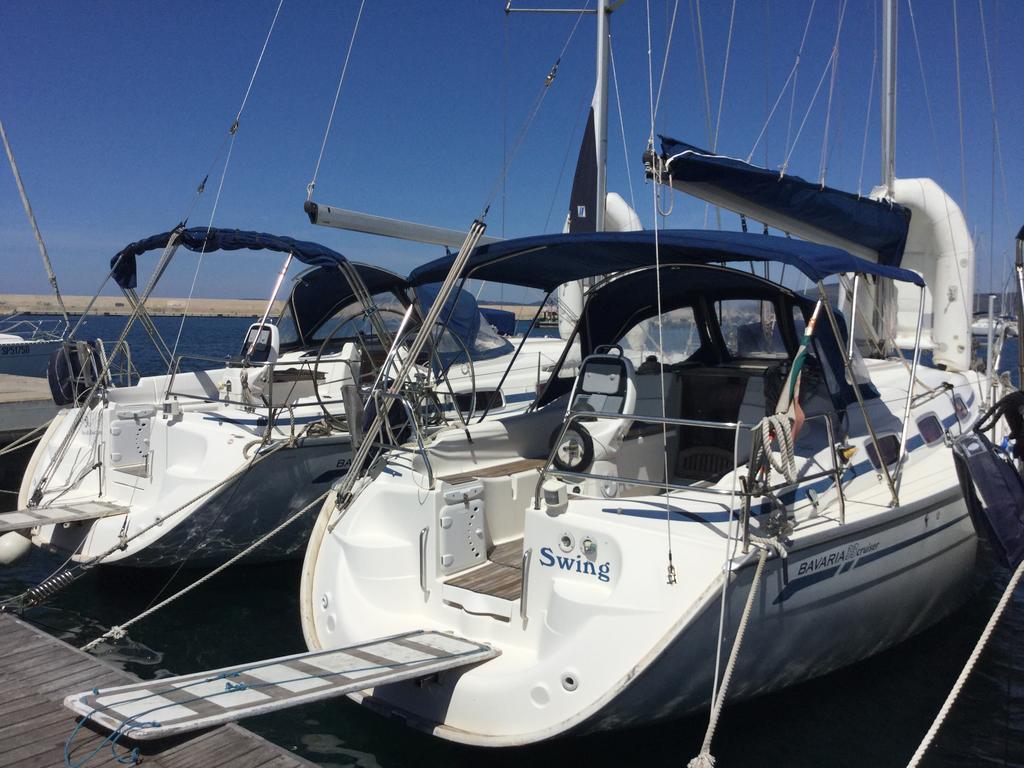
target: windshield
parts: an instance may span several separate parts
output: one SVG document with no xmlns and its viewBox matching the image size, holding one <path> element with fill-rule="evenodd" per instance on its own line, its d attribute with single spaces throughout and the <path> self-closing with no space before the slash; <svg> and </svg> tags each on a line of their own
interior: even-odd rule
<svg viewBox="0 0 1024 768">
<path fill-rule="evenodd" d="M 313 331 L 311 341 L 321 342 L 329 337 L 333 339 L 350 339 L 359 336 L 376 336 L 373 325 L 359 302 L 355 301 L 342 307 L 324 321 Z M 404 309 L 399 301 L 390 293 L 382 293 L 371 297 L 374 305 L 378 310 L 383 325 L 393 336 L 401 324 Z"/>
<path fill-rule="evenodd" d="M 673 364 L 683 362 L 690 358 L 701 346 L 701 338 L 693 309 L 689 306 L 665 312 L 660 318 L 660 331 L 658 317 L 649 318 L 637 324 L 616 342 L 622 348 L 626 357 L 633 363 L 634 367 L 639 368 L 650 358 L 660 359 L 664 364 Z"/>
<path fill-rule="evenodd" d="M 778 320 L 774 303 L 767 300 L 726 299 L 715 302 L 716 314 L 723 339 L 729 355 L 734 358 L 759 358 L 784 359 L 789 356 Z"/>
<path fill-rule="evenodd" d="M 292 308 L 290 303 L 286 303 L 277 321 L 279 332 L 280 348 L 284 349 L 289 347 L 298 345 L 300 339 Z"/>
</svg>

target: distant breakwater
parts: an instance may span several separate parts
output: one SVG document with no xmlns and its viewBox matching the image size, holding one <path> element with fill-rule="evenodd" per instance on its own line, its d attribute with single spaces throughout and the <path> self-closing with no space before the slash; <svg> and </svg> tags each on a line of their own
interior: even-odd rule
<svg viewBox="0 0 1024 768">
<path fill-rule="evenodd" d="M 261 317 L 266 307 L 266 299 L 217 299 L 192 297 L 191 301 L 183 298 L 150 297 L 146 303 L 147 312 L 154 316 L 181 316 L 188 305 L 188 315 L 198 317 Z M 0 294 L 0 318 L 12 315 L 60 315 L 59 306 L 52 295 Z M 102 296 L 98 298 L 89 313 L 95 315 L 126 316 L 131 314 L 131 306 L 124 296 Z M 537 305 L 485 303 L 481 306 L 493 307 L 514 312 L 518 320 L 530 320 L 537 311 Z M 64 295 L 63 300 L 70 315 L 81 315 L 93 297 L 86 296 Z M 282 309 L 283 301 L 275 301 L 270 317 L 276 317 Z"/>
</svg>

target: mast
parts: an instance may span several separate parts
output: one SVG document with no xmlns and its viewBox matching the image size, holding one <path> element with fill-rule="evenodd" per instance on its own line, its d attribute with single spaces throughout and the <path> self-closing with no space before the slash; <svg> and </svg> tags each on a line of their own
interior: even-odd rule
<svg viewBox="0 0 1024 768">
<path fill-rule="evenodd" d="M 1016 236 L 1016 253 L 1015 268 L 1018 285 L 1018 292 L 1017 299 L 1018 303 L 1017 320 L 1019 329 L 1024 322 L 1024 228 L 1023 226 Z M 1018 342 L 1018 389 L 1024 388 L 1024 344 Z"/>
<path fill-rule="evenodd" d="M 594 115 L 594 127 L 596 143 L 596 196 L 595 227 L 596 231 L 605 231 L 607 176 L 607 122 L 608 100 L 608 72 L 610 45 L 609 38 L 610 0 L 599 0 L 596 27 L 597 31 L 596 60 L 596 81 L 592 107 Z"/>
<path fill-rule="evenodd" d="M 897 9 L 896 0 L 883 0 L 882 53 L 881 126 L 881 181 L 885 197 L 891 199 L 894 191 L 895 171 L 896 81 Z"/>
<path fill-rule="evenodd" d="M 0 134 L 18 189 L 22 203 L 34 233 L 41 255 L 46 272 L 55 297 L 57 301 L 66 326 L 65 333 L 70 325 L 69 317 L 58 287 L 57 280 L 44 243 L 25 190 L 2 120 L 0 120 Z"/>
</svg>

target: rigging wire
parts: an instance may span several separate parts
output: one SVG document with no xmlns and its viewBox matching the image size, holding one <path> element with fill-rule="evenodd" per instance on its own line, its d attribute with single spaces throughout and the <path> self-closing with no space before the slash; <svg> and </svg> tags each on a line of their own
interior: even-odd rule
<svg viewBox="0 0 1024 768">
<path fill-rule="evenodd" d="M 839 48 L 839 34 L 837 29 L 835 44 L 836 54 L 833 59 L 829 90 L 828 94 L 819 168 L 819 183 L 823 188 L 825 184 L 829 154 L 829 131 L 831 120 L 831 112 L 838 70 Z M 847 0 L 842 0 L 840 7 L 840 15 L 842 12 L 842 7 Z"/>
<path fill-rule="evenodd" d="M 825 78 L 834 60 L 838 54 L 839 39 L 843 25 L 848 0 L 843 0 L 840 10 L 835 39 L 831 54 L 823 69 L 822 74 L 796 134 L 786 156 L 780 171 L 781 175 L 785 175 L 792 154 L 795 149 L 819 94 Z"/>
<path fill-rule="evenodd" d="M 624 122 L 622 105 L 612 44 L 612 38 L 609 33 L 609 56 L 616 101 L 616 105 L 619 119 L 620 134 L 622 139 L 622 145 L 624 156 L 624 164 L 626 172 L 630 198 L 630 206 L 635 210 L 636 206 L 631 171 L 632 164 L 629 159 Z M 668 55 L 666 51 L 666 64 Z M 670 36 L 669 44 L 672 42 Z"/>
<path fill-rule="evenodd" d="M 937 133 L 927 81 L 922 53 L 912 4 L 913 0 L 907 0 L 909 15 L 921 80 L 933 147 L 936 157 L 936 164 L 941 175 L 945 175 L 943 164 L 943 156 L 940 150 Z"/>
<path fill-rule="evenodd" d="M 694 32 L 698 49 L 703 86 L 706 131 L 708 143 L 712 141 L 711 107 L 709 85 L 700 8 L 700 0 L 695 0 L 692 10 L 695 14 L 691 16 L 691 22 L 695 24 Z"/>
<path fill-rule="evenodd" d="M 655 269 L 655 280 L 659 365 L 665 360 L 663 338 L 663 313 L 660 280 L 660 251 L 658 214 L 660 209 L 659 202 L 659 192 L 662 185 L 656 182 L 651 185 L 652 192 Z M 649 141 L 653 144 L 655 132 L 655 114 L 652 31 L 650 0 L 646 0 L 648 84 L 650 119 L 650 132 Z M 676 584 L 676 573 L 673 561 L 671 517 L 672 513 L 672 498 L 671 489 L 666 488 L 665 514 L 667 541 L 667 584 Z M 668 429 L 665 403 L 666 397 L 664 376 L 659 376 L 664 462 L 663 467 L 665 483 L 669 483 L 668 452 Z"/>
<path fill-rule="evenodd" d="M 807 18 L 804 27 L 803 37 L 792 67 L 756 139 L 745 162 L 750 163 L 772 120 L 775 113 L 791 84 L 795 95 L 797 74 L 801 61 L 802 52 L 806 41 L 815 5 L 816 0 L 812 0 Z M 788 152 L 789 139 L 788 134 L 786 144 Z"/>
<path fill-rule="evenodd" d="M 953 0 L 952 4 L 956 82 L 957 104 L 957 109 L 959 128 L 960 154 L 960 170 L 962 190 L 963 210 L 965 219 L 967 218 L 968 200 L 966 178 L 964 127 L 961 80 L 959 33 L 958 14 L 958 0 Z"/>
<path fill-rule="evenodd" d="M 587 1 L 577 14 L 575 21 L 559 54 L 547 75 L 513 143 L 511 150 L 506 154 L 499 174 L 487 197 L 484 210 L 488 210 L 491 204 L 506 181 L 509 169 L 523 143 L 528 132 L 540 109 L 547 94 L 557 75 L 560 64 L 570 45 L 583 18 L 589 9 L 590 0 Z"/>
<path fill-rule="evenodd" d="M 816 0 L 812 0 L 807 19 L 793 69 L 793 82 L 792 89 L 790 93 L 790 106 L 787 124 L 786 145 L 786 156 L 790 155 L 791 147 L 790 141 L 792 133 L 792 125 L 795 106 L 799 68 L 802 56 L 808 35 L 811 20 L 814 10 L 816 4 Z"/>
<path fill-rule="evenodd" d="M 724 100 L 734 27 L 734 22 L 736 6 L 736 0 L 732 0 L 722 74 L 715 126 L 714 135 L 711 148 L 712 152 L 717 151 L 717 144 L 719 136 Z"/>
<path fill-rule="evenodd" d="M 940 152 L 931 101 L 926 79 L 924 63 L 911 0 L 907 0 L 909 14 L 926 106 L 933 145 L 936 157 L 936 164 L 941 174 L 945 173 L 942 153 Z M 943 202 L 946 212 L 945 220 L 951 240 L 955 240 L 948 195 L 943 197 Z M 958 106 L 960 102 L 959 48 L 957 44 L 956 58 L 957 62 L 957 82 Z M 962 109 L 960 115 L 961 143 L 961 167 L 963 175 L 963 166 L 964 158 Z M 957 270 L 957 277 L 961 295 L 967 296 L 964 288 L 962 271 Z M 954 11 L 954 35 L 958 39 L 956 16 Z M 973 307 L 968 307 L 965 302 L 965 309 L 968 314 L 968 325 Z M 964 217 L 966 220 L 966 188 L 964 188 Z"/>
<path fill-rule="evenodd" d="M 716 152 L 721 121 L 731 48 L 734 26 L 736 0 L 732 0 L 730 15 L 720 88 L 714 132 L 711 138 L 711 151 Z M 715 206 L 716 229 L 721 230 L 722 226 L 720 206 Z M 705 206 L 705 225 L 706 221 L 707 206 Z"/>
<path fill-rule="evenodd" d="M 764 44 L 763 48 L 764 56 L 763 64 L 764 80 L 764 108 L 767 120 L 768 104 L 770 97 L 770 74 L 772 70 L 772 25 L 771 4 L 770 0 L 764 0 L 763 11 L 763 22 L 766 33 L 763 39 Z M 764 150 L 763 167 L 767 168 L 769 161 L 769 149 L 766 143 Z"/>
<path fill-rule="evenodd" d="M 989 92 L 992 116 L 993 144 L 993 168 L 991 210 L 992 223 L 990 225 L 994 233 L 995 183 L 995 168 L 997 155 L 1003 199 L 1003 207 L 1007 228 L 1012 231 L 1009 219 L 1009 210 L 1004 160 L 1003 160 L 996 102 L 994 78 L 991 66 L 991 60 L 988 43 L 987 27 L 982 0 L 978 0 L 978 5 Z M 991 244 L 992 236 L 990 233 L 990 242 L 991 258 L 995 255 L 994 248 Z M 1004 269 L 1008 271 L 1008 265 L 1004 265 Z M 1008 249 L 1004 251 L 1008 256 Z"/>
<path fill-rule="evenodd" d="M 857 193 L 858 197 L 862 196 L 864 167 L 870 122 L 873 111 L 875 85 L 878 69 L 878 4 L 877 0 L 873 4 L 873 21 L 872 26 L 873 48 L 867 109 L 866 109 L 862 149 L 858 178 Z"/>
<path fill-rule="evenodd" d="M 342 89 L 346 76 L 349 63 L 365 6 L 365 0 L 362 0 L 356 18 L 340 74 L 332 106 L 311 180 L 307 186 L 307 200 L 311 199 L 332 126 Z"/>
<path fill-rule="evenodd" d="M 502 162 L 507 164 L 508 150 L 508 123 L 509 115 L 508 94 L 509 90 L 510 26 L 510 14 L 505 12 L 503 20 L 502 83 L 501 99 L 502 119 Z M 506 236 L 507 191 L 507 176 L 502 182 L 502 196 L 500 229 L 502 239 Z M 503 296 L 504 284 L 499 284 Z"/>
<path fill-rule="evenodd" d="M 653 109 L 655 120 L 659 113 L 661 98 L 666 77 L 668 63 L 674 35 L 679 4 L 679 0 L 675 0 L 671 16 L 668 27 L 668 35 L 666 41 L 666 47 L 659 79 L 659 83 Z"/>
<path fill-rule="evenodd" d="M 281 11 L 284 0 L 279 0 L 277 7 L 238 110 L 228 132 L 228 148 L 207 226 L 207 237 L 212 229 L 230 162 L 242 115 L 246 106 Z M 168 374 L 172 369 L 183 330 L 206 251 L 206 239 L 198 258 L 190 289 L 171 353 L 171 359 L 168 366 Z M 208 173 L 200 185 L 192 207 L 205 188 Z"/>
<path fill-rule="evenodd" d="M 185 323 L 189 312 L 190 306 L 206 252 L 207 239 L 204 239 L 203 246 L 199 254 L 189 292 L 175 338 L 168 364 L 168 374 L 171 374 Z M 227 172 L 233 152 L 235 131 L 233 132 L 229 143 L 227 155 L 220 177 L 217 190 L 206 229 L 209 236 L 219 204 Z"/>
<path fill-rule="evenodd" d="M 694 4 L 691 10 L 691 25 L 693 29 L 699 55 L 700 66 L 703 84 L 704 102 L 704 111 L 708 145 L 712 144 L 713 136 L 711 117 L 711 106 L 707 65 L 706 60 L 702 20 L 700 9 L 700 0 L 694 0 Z M 708 220 L 709 204 L 705 203 L 703 226 L 707 228 Z"/>
</svg>

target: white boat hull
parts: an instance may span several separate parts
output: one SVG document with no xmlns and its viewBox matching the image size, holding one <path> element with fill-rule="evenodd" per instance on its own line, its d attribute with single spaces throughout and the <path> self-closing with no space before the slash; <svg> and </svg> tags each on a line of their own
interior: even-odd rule
<svg viewBox="0 0 1024 768">
<path fill-rule="evenodd" d="M 62 345 L 63 341 L 59 339 L 29 340 L 9 340 L 0 339 L 0 374 L 4 374 L 46 378 L 48 363 L 53 351 Z"/>
<path fill-rule="evenodd" d="M 837 539 L 804 552 L 790 552 L 787 581 L 782 560 L 769 561 L 729 689 L 728 700 L 732 703 L 794 685 L 875 655 L 929 627 L 949 615 L 968 599 L 976 562 L 977 539 L 962 497 L 933 502 L 888 524 Z M 688 621 L 654 660 L 599 711 L 579 726 L 579 730 L 621 728 L 707 710 L 712 688 L 712 666 L 718 634 L 720 602 L 711 598 L 696 617 Z M 748 594 L 756 563 L 750 563 L 736 574 L 729 590 L 722 656 L 724 667 Z M 863 555 L 799 575 L 801 568 L 826 561 L 831 553 L 850 551 L 850 547 L 871 548 Z"/>
<path fill-rule="evenodd" d="M 200 504 L 183 520 L 141 551 L 119 560 L 110 560 L 111 564 L 139 567 L 169 567 L 185 561 L 192 566 L 209 566 L 218 564 L 237 554 L 328 490 L 333 483 L 347 471 L 351 456 L 349 440 L 345 437 L 309 438 L 296 447 L 283 449 L 270 456 L 258 467 L 232 482 Z M 317 510 L 312 509 L 286 529 L 247 556 L 245 562 L 252 563 L 296 559 L 302 556 Z"/>
</svg>

